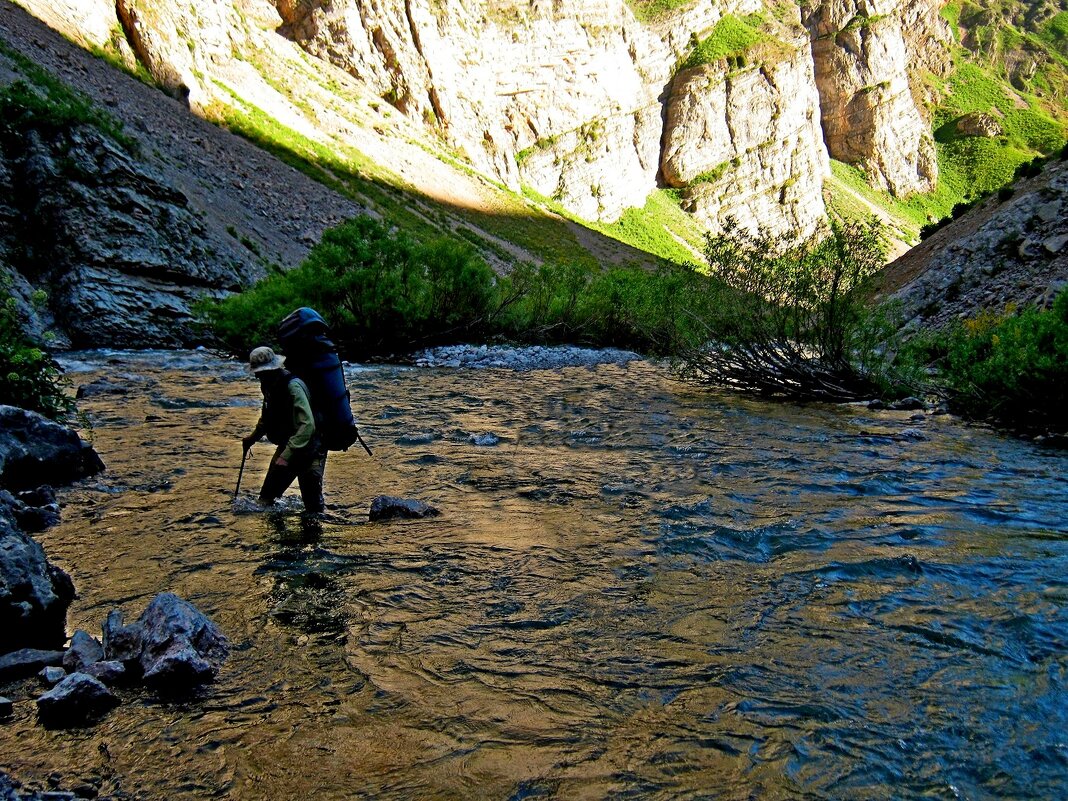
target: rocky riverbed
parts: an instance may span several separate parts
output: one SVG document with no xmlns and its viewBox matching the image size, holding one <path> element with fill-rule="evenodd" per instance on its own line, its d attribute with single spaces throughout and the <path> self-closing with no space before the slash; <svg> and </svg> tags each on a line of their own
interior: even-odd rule
<svg viewBox="0 0 1068 801">
<path fill-rule="evenodd" d="M 364 435 L 376 454 L 332 454 L 327 469 L 328 520 L 304 519 L 294 499 L 272 514 L 238 514 L 232 505 L 241 443 L 256 417 L 259 391 L 240 365 L 200 353 L 74 354 L 65 361 L 79 383 L 124 389 L 88 393 L 82 402 L 108 472 L 59 492 L 63 521 L 38 537 L 78 589 L 66 627 L 94 632 L 115 606 L 135 613 L 164 589 L 195 602 L 231 640 L 231 653 L 214 682 L 182 701 L 140 695 L 79 732 L 44 729 L 31 702 L 16 701 L 10 721 L 0 724 L 0 768 L 39 790 L 55 775 L 105 796 L 155 798 L 679 798 L 683 797 L 1052 798 L 1068 789 L 1063 740 L 1066 718 L 1068 456 L 922 412 L 772 404 L 696 391 L 647 361 L 535 370 L 351 366 L 348 374 Z M 418 498 L 442 513 L 425 519 L 367 520 L 372 497 Z M 242 496 L 255 492 L 269 453 L 257 445 L 245 469 Z"/>
</svg>

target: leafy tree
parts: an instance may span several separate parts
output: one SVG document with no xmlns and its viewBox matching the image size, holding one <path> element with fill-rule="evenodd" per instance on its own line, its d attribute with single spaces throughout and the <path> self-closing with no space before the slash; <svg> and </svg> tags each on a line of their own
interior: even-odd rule
<svg viewBox="0 0 1068 801">
<path fill-rule="evenodd" d="M 705 334 L 701 341 L 683 349 L 682 357 L 683 373 L 699 381 L 769 395 L 808 400 L 842 401 L 876 394 L 880 388 L 874 370 L 879 359 L 872 341 L 874 328 L 865 305 L 864 282 L 882 266 L 885 251 L 878 224 L 874 222 L 832 222 L 823 236 L 799 244 L 763 231 L 747 232 L 732 222 L 720 233 L 706 237 L 705 255 L 710 271 L 718 281 L 708 285 L 713 297 L 700 321 Z"/>
</svg>

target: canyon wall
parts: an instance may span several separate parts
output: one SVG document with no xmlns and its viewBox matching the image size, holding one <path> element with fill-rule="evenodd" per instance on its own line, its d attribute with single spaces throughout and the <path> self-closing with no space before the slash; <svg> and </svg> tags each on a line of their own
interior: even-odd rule
<svg viewBox="0 0 1068 801">
<path fill-rule="evenodd" d="M 950 37 L 935 0 L 826 0 L 802 6 L 747 0 L 704 1 L 650 19 L 639 19 L 626 0 L 201 0 L 120 0 L 116 3 L 24 0 L 24 5 L 45 18 L 67 5 L 84 29 L 114 38 L 117 24 L 126 44 L 159 84 L 197 110 L 237 103 L 234 75 L 251 71 L 248 54 L 295 42 L 311 59 L 337 66 L 476 171 L 516 192 L 527 188 L 585 219 L 611 223 L 658 188 L 676 188 L 684 208 L 709 229 L 734 216 L 744 227 L 802 236 L 812 233 L 826 214 L 822 192 L 829 156 L 861 166 L 874 184 L 899 196 L 931 190 L 937 177 L 934 145 L 922 107 L 922 83 L 916 73 L 945 63 Z M 699 43 L 718 34 L 718 22 L 743 19 L 760 37 L 743 53 L 680 68 Z M 110 16 L 110 21 L 85 22 L 86 16 Z"/>
</svg>

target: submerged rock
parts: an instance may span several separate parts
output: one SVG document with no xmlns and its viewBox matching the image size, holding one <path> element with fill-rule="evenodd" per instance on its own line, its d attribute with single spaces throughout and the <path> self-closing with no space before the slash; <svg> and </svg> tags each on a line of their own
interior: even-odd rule
<svg viewBox="0 0 1068 801">
<path fill-rule="evenodd" d="M 409 519 L 419 519 L 439 515 L 441 511 L 421 501 L 410 499 L 404 499 L 385 495 L 375 497 L 372 501 L 369 515 L 370 521 L 381 521 L 400 518 Z"/>
<path fill-rule="evenodd" d="M 228 641 L 213 622 L 190 603 L 171 593 L 162 593 L 153 600 L 135 624 L 123 625 L 123 614 L 117 610 L 110 613 L 104 626 L 104 648 L 107 659 L 121 661 L 140 672 L 146 682 L 165 692 L 179 692 L 213 680 L 229 651 Z"/>
<path fill-rule="evenodd" d="M 76 395 L 76 399 L 82 399 L 105 395 L 127 395 L 130 389 L 126 386 L 114 383 L 103 378 L 99 378 L 87 384 L 80 385 L 77 390 Z"/>
<path fill-rule="evenodd" d="M 92 721 L 116 706 L 120 702 L 101 681 L 84 673 L 76 672 L 67 677 L 52 689 L 38 698 L 37 703 L 39 718 L 48 725 L 58 726 L 77 725 Z"/>
</svg>

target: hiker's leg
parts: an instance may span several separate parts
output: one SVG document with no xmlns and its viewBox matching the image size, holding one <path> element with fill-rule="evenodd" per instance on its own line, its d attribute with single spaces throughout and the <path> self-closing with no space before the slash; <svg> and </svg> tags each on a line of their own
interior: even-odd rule
<svg viewBox="0 0 1068 801">
<path fill-rule="evenodd" d="M 325 451 L 313 458 L 311 464 L 299 474 L 297 478 L 302 498 L 306 512 L 315 513 L 323 512 L 325 508 L 325 503 L 322 491 L 326 459 Z"/>
<path fill-rule="evenodd" d="M 284 467 L 277 465 L 277 459 L 284 449 L 284 446 L 279 446 L 273 455 L 259 495 L 260 503 L 270 504 L 283 494 L 296 478 L 296 473 L 288 466 Z"/>
</svg>

